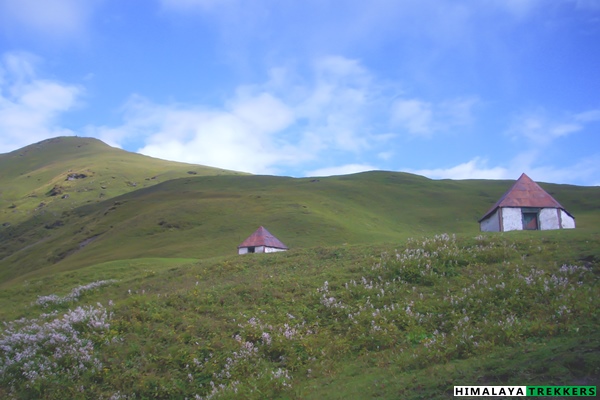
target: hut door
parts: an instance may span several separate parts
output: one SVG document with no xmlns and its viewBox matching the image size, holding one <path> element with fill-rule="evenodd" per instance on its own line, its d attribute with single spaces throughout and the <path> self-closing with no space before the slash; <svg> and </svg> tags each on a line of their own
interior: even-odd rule
<svg viewBox="0 0 600 400">
<path fill-rule="evenodd" d="M 525 212 L 523 214 L 523 229 L 526 230 L 537 230 L 538 228 L 538 220 L 537 213 Z"/>
</svg>

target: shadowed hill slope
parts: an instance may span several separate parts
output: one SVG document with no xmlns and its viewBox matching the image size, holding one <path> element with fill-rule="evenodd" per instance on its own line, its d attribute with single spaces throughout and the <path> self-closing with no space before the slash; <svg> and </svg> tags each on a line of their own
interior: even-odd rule
<svg viewBox="0 0 600 400">
<path fill-rule="evenodd" d="M 292 249 L 324 245 L 394 242 L 408 237 L 442 233 L 476 233 L 480 230 L 477 221 L 510 185 L 511 181 L 436 181 L 410 174 L 380 171 L 344 176 L 302 179 L 268 176 L 196 176 L 171 180 L 99 202 L 94 202 L 57 214 L 40 212 L 20 225 L 5 228 L 2 233 L 9 239 L 0 246 L 0 283 L 44 269 L 46 273 L 77 268 L 106 261 L 147 257 L 180 257 L 200 259 L 235 253 L 236 246 L 258 226 L 263 225 Z M 585 230 L 600 222 L 600 188 L 541 184 L 577 217 L 578 230 Z"/>
</svg>

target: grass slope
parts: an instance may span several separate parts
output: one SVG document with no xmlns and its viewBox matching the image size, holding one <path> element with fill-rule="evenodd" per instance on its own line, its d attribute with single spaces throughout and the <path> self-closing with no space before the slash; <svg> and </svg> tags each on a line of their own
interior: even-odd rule
<svg viewBox="0 0 600 400">
<path fill-rule="evenodd" d="M 96 139 L 75 137 L 58 137 L 40 142 L 6 154 L 0 154 L 0 225 L 13 224 L 23 221 L 41 212 L 56 213 L 75 208 L 83 204 L 113 197 L 175 178 L 193 175 L 212 175 L 235 174 L 235 172 L 197 165 L 166 161 L 125 151 L 111 147 Z"/>
<path fill-rule="evenodd" d="M 202 259 L 235 253 L 237 245 L 261 224 L 265 226 L 291 248 L 303 248 L 321 245 L 397 242 L 410 236 L 447 232 L 476 234 L 479 230 L 477 220 L 512 184 L 508 181 L 435 181 L 412 174 L 379 171 L 338 177 L 301 179 L 267 176 L 209 176 L 174 179 L 99 202 L 93 202 L 61 213 L 39 212 L 22 224 L 4 229 L 2 234 L 9 239 L 0 244 L 0 284 L 11 284 L 10 280 L 29 278 L 39 273 L 48 274 L 113 260 L 152 257 L 180 257 Z M 600 221 L 600 188 L 544 184 L 544 188 L 554 195 L 577 219 L 578 231 L 593 229 Z"/>
<path fill-rule="evenodd" d="M 74 399 L 92 398 L 313 399 L 370 398 L 451 399 L 453 385 L 596 385 L 600 384 L 599 288 L 600 232 L 573 231 L 565 231 L 429 237 L 407 240 L 391 245 L 365 245 L 295 249 L 286 253 L 223 257 L 203 261 L 150 259 L 112 262 L 30 280 L 0 292 L 0 307 L 8 324 L 0 328 L 0 396 L 8 398 Z"/>
</svg>

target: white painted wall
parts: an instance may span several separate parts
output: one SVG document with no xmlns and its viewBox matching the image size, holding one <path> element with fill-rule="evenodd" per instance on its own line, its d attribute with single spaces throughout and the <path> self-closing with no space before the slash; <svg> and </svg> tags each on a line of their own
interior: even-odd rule
<svg viewBox="0 0 600 400">
<path fill-rule="evenodd" d="M 499 217 L 498 212 L 499 214 L 499 209 L 498 209 L 493 213 L 491 214 L 485 219 L 480 222 L 480 229 L 481 231 L 490 232 L 496 232 L 500 231 Z"/>
<path fill-rule="evenodd" d="M 565 229 L 574 229 L 575 227 L 575 220 L 568 214 L 562 210 L 560 210 L 561 216 L 562 228 Z"/>
<path fill-rule="evenodd" d="M 519 230 L 523 230 L 522 213 L 521 208 L 506 207 L 502 209 L 503 229 L 505 231 Z"/>
<path fill-rule="evenodd" d="M 255 249 L 255 253 L 271 253 L 275 252 L 286 251 L 285 249 L 281 249 L 269 247 L 261 246 L 256 246 Z M 248 248 L 244 247 L 238 249 L 238 254 L 248 254 Z"/>
<path fill-rule="evenodd" d="M 539 230 L 549 230 L 560 229 L 558 217 L 558 209 L 554 208 L 545 208 L 540 210 L 538 220 L 539 218 Z"/>
<path fill-rule="evenodd" d="M 272 253 L 277 252 L 286 251 L 286 249 L 282 249 L 270 247 L 266 247 L 265 250 L 266 253 Z"/>
<path fill-rule="evenodd" d="M 575 228 L 575 220 L 568 214 L 562 210 L 554 208 L 546 208 L 539 211 L 539 230 L 571 229 Z M 509 207 L 502 210 L 503 231 L 523 230 L 522 209 L 518 208 Z M 484 220 L 480 222 L 480 230 L 494 232 L 500 231 L 499 216 L 499 210 L 497 210 Z M 559 212 L 561 219 L 557 218 Z"/>
</svg>

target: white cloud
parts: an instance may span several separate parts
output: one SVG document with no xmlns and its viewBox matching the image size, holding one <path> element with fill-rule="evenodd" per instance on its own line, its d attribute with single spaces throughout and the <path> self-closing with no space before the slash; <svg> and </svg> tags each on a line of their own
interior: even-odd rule
<svg viewBox="0 0 600 400">
<path fill-rule="evenodd" d="M 407 169 L 407 172 L 409 172 L 428 177 L 432 179 L 510 179 L 509 171 L 505 168 L 499 167 L 488 167 L 486 160 L 479 157 L 476 157 L 469 161 L 449 168 L 423 169 L 415 170 Z"/>
<path fill-rule="evenodd" d="M 306 176 L 313 176 L 320 177 L 338 175 L 343 175 L 356 173 L 368 171 L 377 170 L 378 168 L 374 166 L 367 164 L 347 164 L 345 165 L 322 168 L 310 171 L 306 173 Z"/>
<path fill-rule="evenodd" d="M 573 2 L 574 2 L 577 9 L 592 10 L 600 10 L 600 3 L 596 0 L 567 0 Z"/>
<path fill-rule="evenodd" d="M 439 107 L 443 120 L 444 124 L 452 126 L 465 126 L 473 123 L 474 117 L 473 115 L 476 107 L 480 104 L 479 98 L 472 96 L 469 97 L 461 97 L 447 100 L 441 103 Z"/>
<path fill-rule="evenodd" d="M 422 38 L 446 48 L 462 51 L 466 42 L 472 46 L 478 39 L 483 30 L 481 24 L 486 24 L 485 30 L 504 30 L 512 21 L 520 21 L 534 14 L 537 10 L 549 8 L 543 0 L 497 0 L 475 1 L 405 0 L 401 1 L 375 0 L 368 3 L 356 0 L 345 0 L 342 6 L 337 2 L 317 0 L 305 0 L 301 2 L 255 0 L 250 3 L 238 0 L 158 0 L 164 9 L 178 14 L 195 11 L 208 14 L 220 31 L 220 39 L 225 40 L 224 52 L 233 48 L 237 51 L 253 51 L 269 35 L 269 50 L 296 55 L 308 50 L 301 56 L 312 56 L 329 52 L 356 54 L 357 48 L 372 48 L 380 43 L 388 41 L 402 47 L 402 51 L 411 51 L 406 46 Z M 490 47 L 489 39 L 482 37 L 481 46 Z M 405 43 L 393 43 L 400 37 L 409 38 Z"/>
<path fill-rule="evenodd" d="M 115 128 L 107 127 L 88 127 L 86 133 L 91 136 L 95 136 L 110 144 L 120 146 L 128 142 L 143 142 L 138 152 L 155 157 L 255 173 L 276 173 L 275 164 L 290 163 L 309 157 L 289 145 L 278 141 L 275 133 L 285 129 L 294 121 L 291 110 L 276 97 L 265 93 L 251 94 L 247 93 L 239 94 L 222 109 L 213 109 L 190 105 L 173 104 L 169 105 L 155 104 L 139 96 L 133 96 L 124 108 L 124 125 Z"/>
<path fill-rule="evenodd" d="M 8 32 L 14 31 L 21 35 L 27 33 L 43 39 L 50 38 L 66 39 L 71 40 L 76 39 L 86 32 L 89 21 L 95 8 L 103 0 L 17 0 L 0 0 L 0 22 Z"/>
<path fill-rule="evenodd" d="M 508 132 L 515 139 L 526 139 L 522 150 L 509 160 L 495 166 L 489 166 L 486 158 L 476 157 L 467 162 L 446 168 L 412 170 L 408 171 L 436 179 L 516 179 L 521 173 L 525 172 L 535 180 L 546 182 L 580 184 L 595 181 L 600 173 L 600 154 L 584 157 L 575 158 L 573 164 L 552 165 L 547 163 L 547 151 L 556 140 L 585 130 L 589 124 L 600 121 L 600 110 L 592 109 L 583 112 L 549 116 L 544 110 L 539 110 L 526 114 L 522 114 L 514 120 Z"/>
<path fill-rule="evenodd" d="M 357 61 L 337 56 L 329 56 L 318 59 L 311 63 L 310 78 L 298 79 L 294 73 L 283 68 L 272 69 L 270 80 L 261 84 L 240 86 L 221 106 L 206 106 L 190 104 L 157 104 L 140 96 L 132 96 L 123 109 L 123 125 L 114 127 L 87 127 L 86 134 L 97 137 L 112 145 L 122 146 L 140 143 L 137 147 L 142 153 L 156 157 L 255 173 L 277 173 L 283 167 L 297 167 L 309 161 L 320 160 L 320 155 L 336 152 L 337 156 L 354 155 L 385 144 L 395 135 L 378 133 L 373 127 L 373 112 L 382 114 L 380 104 L 385 102 L 373 83 L 373 78 Z"/>
<path fill-rule="evenodd" d="M 511 136 L 516 139 L 527 138 L 533 146 L 547 146 L 557 139 L 563 137 L 576 133 L 585 129 L 586 125 L 600 120 L 600 109 L 593 109 L 587 111 L 575 114 L 565 114 L 561 116 L 550 116 L 543 110 L 539 110 L 532 112 L 522 114 L 515 118 L 507 132 Z"/>
<path fill-rule="evenodd" d="M 333 147 L 347 151 L 357 152 L 368 147 L 368 133 L 365 127 L 365 118 L 373 109 L 379 95 L 372 84 L 372 78 L 368 71 L 362 67 L 358 61 L 338 56 L 328 56 L 317 59 L 313 64 L 314 82 L 303 85 L 304 96 L 296 103 L 295 108 L 298 118 L 308 121 L 308 130 L 312 136 L 320 142 L 322 147 Z"/>
<path fill-rule="evenodd" d="M 391 107 L 391 121 L 397 126 L 404 129 L 409 133 L 416 136 L 429 137 L 438 132 L 446 131 L 459 126 L 466 126 L 472 123 L 473 119 L 473 110 L 479 101 L 474 97 L 466 97 L 452 99 L 437 103 L 428 102 L 418 99 L 399 99 L 394 102 Z"/>
<path fill-rule="evenodd" d="M 529 150 L 518 154 L 504 165 L 489 166 L 488 159 L 476 157 L 466 162 L 447 168 L 425 169 L 409 169 L 405 171 L 435 179 L 516 179 L 524 172 L 536 181 L 543 182 L 578 184 L 588 184 L 595 181 L 600 174 L 600 153 L 577 160 L 574 164 L 557 166 L 539 163 L 541 151 Z"/>
<path fill-rule="evenodd" d="M 256 95 L 249 93 L 238 93 L 238 97 L 230 105 L 232 113 L 251 126 L 256 130 L 271 133 L 284 129 L 292 123 L 294 118 L 292 111 L 279 99 L 269 93 L 263 92 Z"/>
<path fill-rule="evenodd" d="M 377 154 L 377 157 L 381 159 L 386 161 L 391 159 L 394 155 L 395 153 L 392 151 L 385 151 Z"/>
<path fill-rule="evenodd" d="M 584 123 L 587 122 L 591 122 L 600 121 L 600 109 L 594 109 L 583 112 L 574 115 L 574 119 L 575 121 Z"/>
<path fill-rule="evenodd" d="M 493 0 L 492 2 L 495 6 L 505 10 L 511 13 L 514 17 L 522 18 L 526 16 L 543 3 L 543 0 Z"/>
<path fill-rule="evenodd" d="M 432 105 L 429 103 L 414 99 L 402 99 L 395 102 L 392 107 L 392 121 L 403 127 L 410 133 L 414 135 L 419 135 L 428 136 L 432 134 L 434 129 L 433 124 L 433 116 Z"/>
<path fill-rule="evenodd" d="M 187 10 L 197 8 L 205 10 L 213 8 L 226 3 L 231 3 L 231 0 L 160 0 L 160 2 L 164 8 L 168 9 L 181 10 Z"/>
<path fill-rule="evenodd" d="M 600 174 L 600 154 L 596 154 L 591 156 L 577 159 L 575 163 L 570 165 L 562 165 L 558 166 L 546 165 L 532 165 L 526 172 L 531 178 L 537 181 L 557 183 L 580 184 L 587 185 L 587 182 L 594 182 Z"/>
<path fill-rule="evenodd" d="M 81 87 L 56 81 L 38 78 L 36 74 L 36 57 L 26 53 L 8 53 L 3 56 L 0 66 L 0 133 L 0 153 L 9 151 L 47 138 L 64 135 L 73 135 L 73 132 L 60 126 L 59 121 L 61 114 L 73 109 L 77 104 L 79 98 L 84 91 Z"/>
</svg>

